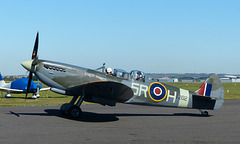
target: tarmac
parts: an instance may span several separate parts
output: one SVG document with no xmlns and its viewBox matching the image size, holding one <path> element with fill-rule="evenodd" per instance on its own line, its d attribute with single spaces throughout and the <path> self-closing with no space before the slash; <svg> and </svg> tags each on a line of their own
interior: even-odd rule
<svg viewBox="0 0 240 144">
<path fill-rule="evenodd" d="M 221 109 L 214 111 L 208 111 L 210 115 L 209 117 L 203 117 L 198 110 L 177 108 L 159 107 L 144 106 L 125 104 L 118 104 L 116 107 L 102 106 L 98 104 L 83 105 L 81 106 L 83 113 L 81 118 L 73 120 L 71 118 L 61 115 L 59 110 L 60 106 L 38 106 L 16 107 L 0 107 L 0 144 L 9 143 L 13 144 L 16 143 L 26 144 L 24 143 L 45 144 L 52 144 L 67 143 L 71 144 L 84 143 L 137 143 L 179 143 L 197 143 L 218 143 L 240 143 L 240 117 L 239 113 L 240 109 L 240 100 L 227 100 Z"/>
</svg>

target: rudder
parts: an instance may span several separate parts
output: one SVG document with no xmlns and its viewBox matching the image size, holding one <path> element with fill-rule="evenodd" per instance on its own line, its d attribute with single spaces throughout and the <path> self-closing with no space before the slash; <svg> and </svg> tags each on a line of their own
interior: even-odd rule
<svg viewBox="0 0 240 144">
<path fill-rule="evenodd" d="M 0 86 L 2 86 L 6 85 L 6 84 L 0 72 Z"/>
</svg>

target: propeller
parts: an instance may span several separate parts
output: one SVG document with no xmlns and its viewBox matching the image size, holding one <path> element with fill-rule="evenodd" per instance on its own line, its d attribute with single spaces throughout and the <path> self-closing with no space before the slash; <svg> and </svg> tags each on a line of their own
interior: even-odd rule
<svg viewBox="0 0 240 144">
<path fill-rule="evenodd" d="M 32 79 L 33 72 L 32 71 L 34 70 L 34 66 L 35 66 L 37 60 L 38 60 L 37 56 L 38 48 L 39 34 L 39 30 L 37 33 L 35 42 L 33 51 L 32 55 L 32 59 L 33 61 L 31 65 L 31 69 L 29 73 L 28 80 L 27 89 L 25 98 L 26 100 L 29 91 Z"/>
</svg>

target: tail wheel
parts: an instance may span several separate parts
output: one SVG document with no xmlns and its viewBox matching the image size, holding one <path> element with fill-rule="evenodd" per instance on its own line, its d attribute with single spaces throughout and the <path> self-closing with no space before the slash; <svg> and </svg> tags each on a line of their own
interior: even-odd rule
<svg viewBox="0 0 240 144">
<path fill-rule="evenodd" d="M 81 108 L 77 106 L 73 105 L 69 110 L 69 113 L 72 118 L 79 118 L 81 116 L 82 112 Z"/>
<path fill-rule="evenodd" d="M 209 115 L 208 111 L 203 111 L 202 114 L 204 116 L 209 116 Z"/>
</svg>

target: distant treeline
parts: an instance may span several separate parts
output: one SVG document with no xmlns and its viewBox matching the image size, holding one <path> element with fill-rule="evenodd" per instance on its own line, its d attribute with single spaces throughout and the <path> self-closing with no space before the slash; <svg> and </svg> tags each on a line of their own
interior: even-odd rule
<svg viewBox="0 0 240 144">
<path fill-rule="evenodd" d="M 13 81 L 18 79 L 28 77 L 26 76 L 3 76 L 3 79 L 6 81 Z M 33 81 L 37 81 L 38 80 L 34 75 L 33 77 Z"/>
<path fill-rule="evenodd" d="M 172 78 L 182 78 L 187 77 L 198 78 L 207 77 L 211 75 L 213 73 L 148 73 L 150 76 L 156 79 L 157 78 L 167 77 Z M 229 75 L 227 74 L 217 74 L 219 78 L 225 77 L 223 76 L 225 75 Z"/>
</svg>

